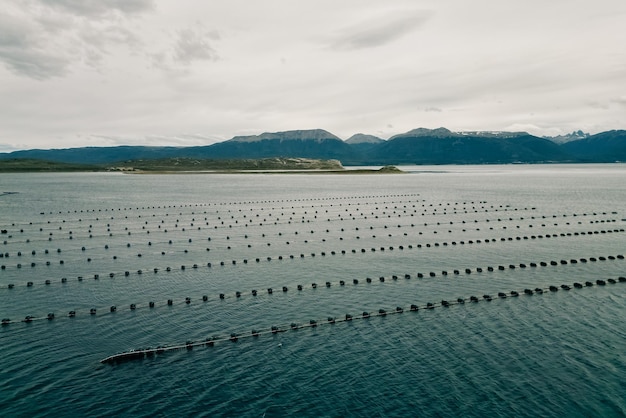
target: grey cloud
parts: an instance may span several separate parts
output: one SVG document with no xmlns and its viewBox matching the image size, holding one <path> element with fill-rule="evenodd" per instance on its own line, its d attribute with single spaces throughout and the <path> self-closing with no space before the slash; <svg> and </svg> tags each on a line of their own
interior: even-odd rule
<svg viewBox="0 0 626 418">
<path fill-rule="evenodd" d="M 622 106 L 626 107 L 626 96 L 620 96 L 622 97 L 618 97 L 611 100 L 612 102 Z"/>
<path fill-rule="evenodd" d="M 606 103 L 604 103 L 596 101 L 590 101 L 587 103 L 589 107 L 596 109 L 604 110 L 608 110 L 609 109 L 609 105 Z"/>
<path fill-rule="evenodd" d="M 195 29 L 183 29 L 178 32 L 178 37 L 174 49 L 174 59 L 179 62 L 185 64 L 189 64 L 193 61 L 198 60 L 218 60 L 218 54 L 208 41 L 219 39 L 219 35 L 215 32 L 206 32 Z"/>
<path fill-rule="evenodd" d="M 135 13 L 152 8 L 152 0 L 87 0 L 34 0 L 35 2 L 16 3 L 4 11 L 0 11 L 0 63 L 15 74 L 40 80 L 67 75 L 73 65 L 82 63 L 93 68 L 100 69 L 111 48 L 117 45 L 124 46 L 137 53 L 143 45 L 137 34 L 130 29 L 126 19 L 121 19 L 119 15 L 105 15 L 110 11 L 116 10 L 127 13 Z M 95 19 L 90 15 L 102 15 Z"/>
<path fill-rule="evenodd" d="M 19 75 L 25 75 L 32 78 L 40 80 L 47 79 L 52 77 L 65 75 L 70 61 L 62 57 L 53 56 L 44 50 L 38 49 L 30 49 L 4 48 L 0 46 L 0 58 L 5 64 L 9 70 Z"/>
<path fill-rule="evenodd" d="M 427 11 L 421 11 L 408 14 L 404 13 L 401 15 L 396 14 L 381 17 L 374 20 L 362 22 L 357 25 L 341 30 L 336 39 L 331 42 L 331 48 L 338 50 L 352 50 L 377 47 L 389 43 L 422 26 L 430 17 L 431 13 Z"/>
<path fill-rule="evenodd" d="M 123 13 L 134 14 L 149 11 L 154 9 L 154 0 L 40 0 L 41 3 L 56 9 L 68 12 L 75 15 L 91 17 L 99 17 L 104 16 L 113 11 L 118 11 Z"/>
<path fill-rule="evenodd" d="M 428 107 L 424 108 L 424 112 L 442 112 L 442 108 L 441 110 L 440 108 L 431 106 L 432 107 Z"/>
<path fill-rule="evenodd" d="M 79 33 L 79 37 L 85 45 L 85 50 L 92 56 L 95 54 L 101 55 L 107 53 L 108 47 L 112 45 L 122 45 L 127 47 L 133 51 L 139 50 L 143 43 L 134 33 L 122 26 L 111 25 L 101 28 L 96 28 L 87 24 Z"/>
<path fill-rule="evenodd" d="M 0 14 L 0 59 L 9 70 L 19 75 L 23 75 L 40 80 L 65 74 L 70 61 L 65 56 L 54 54 L 48 46 L 34 25 L 15 16 Z"/>
</svg>

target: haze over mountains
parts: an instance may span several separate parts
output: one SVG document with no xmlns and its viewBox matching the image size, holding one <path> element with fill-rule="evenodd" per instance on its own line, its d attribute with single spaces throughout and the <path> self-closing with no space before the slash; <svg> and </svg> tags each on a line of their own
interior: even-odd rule
<svg viewBox="0 0 626 418">
<path fill-rule="evenodd" d="M 626 161 L 626 130 L 616 130 L 590 135 L 579 131 L 572 134 L 551 139 L 537 137 L 524 132 L 452 132 L 445 128 L 431 129 L 419 128 L 384 140 L 371 135 L 357 134 L 345 141 L 322 129 L 288 131 L 248 136 L 238 136 L 226 141 L 206 146 L 184 147 L 121 146 L 113 147 L 93 147 L 46 150 L 26 150 L 0 154 L 0 159 L 26 158 L 69 163 L 106 164 L 132 160 L 182 157 L 212 159 L 221 159 L 285 157 L 297 157 L 319 159 L 338 159 L 345 165 L 432 164 L 483 164 L 569 162 L 607 162 Z"/>
</svg>

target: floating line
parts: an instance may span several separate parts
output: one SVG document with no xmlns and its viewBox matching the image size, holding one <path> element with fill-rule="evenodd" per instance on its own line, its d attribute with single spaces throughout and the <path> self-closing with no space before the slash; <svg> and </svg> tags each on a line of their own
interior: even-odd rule
<svg viewBox="0 0 626 418">
<path fill-rule="evenodd" d="M 599 261 L 616 260 L 625 260 L 624 254 L 614 255 L 565 260 L 534 263 L 536 262 L 491 266 L 485 268 L 479 267 L 473 270 L 469 268 L 462 269 L 444 270 L 439 275 L 433 271 L 426 273 L 419 272 L 415 275 L 418 279 L 465 275 L 476 273 L 492 272 L 508 270 L 554 266 L 591 263 Z M 219 293 L 218 298 L 222 300 L 231 299 L 239 299 L 245 297 L 257 297 L 262 294 L 287 293 L 290 289 L 294 291 L 294 287 L 284 285 L 276 288 L 270 287 L 264 290 L 253 289 L 248 292 L 237 291 L 233 293 Z M 308 289 L 339 287 L 345 287 L 351 281 L 341 280 L 337 282 L 333 281 L 313 282 L 309 285 L 297 284 L 295 288 L 298 292 Z M 50 320 L 56 319 L 56 315 L 52 312 L 44 316 L 37 316 L 27 315 L 24 319 L 17 321 L 6 318 L 1 321 L 3 325 L 19 322 L 31 323 L 35 321 Z M 153 300 L 144 305 L 135 303 L 128 304 L 128 310 L 133 311 L 140 309 L 154 309 L 158 306 L 163 306 L 163 304 L 158 304 Z M 99 311 L 111 314 L 118 312 L 118 305 L 114 305 L 104 308 L 90 308 L 89 315 L 94 317 Z M 400 278 L 397 274 L 390 277 L 379 276 L 377 280 L 367 277 L 363 281 L 368 284 L 375 282 L 396 281 Z M 181 305 L 180 301 L 171 298 L 166 301 L 167 306 Z M 68 319 L 77 317 L 77 311 L 72 310 L 67 315 Z M 192 297 L 185 297 L 183 302 L 186 306 L 192 303 Z M 202 303 L 209 301 L 209 296 L 205 293 L 201 298 Z M 356 286 L 360 283 L 359 279 L 352 279 L 351 283 Z M 412 279 L 411 274 L 403 274 L 404 279 Z M 33 286 L 31 281 L 27 286 Z M 9 285 L 9 289 L 14 288 Z"/>
<path fill-rule="evenodd" d="M 184 343 L 168 346 L 160 346 L 153 348 L 137 349 L 115 354 L 102 359 L 99 363 L 106 363 L 110 364 L 152 357 L 156 354 L 185 349 L 191 351 L 194 347 L 205 346 L 212 346 L 216 343 L 229 341 L 234 342 L 247 338 L 256 338 L 262 335 L 282 333 L 287 331 L 333 324 L 371 318 L 404 313 L 405 308 L 397 307 L 393 310 L 378 309 L 378 312 L 364 312 L 358 315 L 347 314 L 342 318 L 329 317 L 325 320 L 311 320 L 307 323 L 299 324 L 293 322 L 289 325 L 273 326 L 268 330 L 254 330 L 243 333 L 232 333 L 228 336 L 210 337 L 198 342 L 190 340 Z M 526 289 L 519 291 L 510 291 L 509 293 L 499 292 L 497 298 L 517 297 L 524 295 L 542 294 L 548 292 L 556 292 L 560 289 L 567 291 L 573 287 L 577 289 L 594 286 L 592 282 L 588 282 L 584 285 L 576 281 L 572 286 L 565 284 L 544 288 Z M 413 304 L 406 310 L 413 312 L 451 306 L 461 304 L 469 303 L 488 302 L 494 299 L 491 295 L 485 294 L 481 298 L 474 296 L 449 301 L 445 300 L 420 306 Z M 607 280 L 612 284 L 626 282 L 626 277 L 619 277 L 618 280 L 612 279 Z M 602 286 L 606 285 L 606 281 L 598 279 L 595 285 Z"/>
</svg>

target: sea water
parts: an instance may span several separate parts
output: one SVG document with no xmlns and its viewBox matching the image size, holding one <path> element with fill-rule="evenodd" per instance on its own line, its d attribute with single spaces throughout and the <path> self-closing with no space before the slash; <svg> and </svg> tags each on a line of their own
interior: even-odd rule
<svg viewBox="0 0 626 418">
<path fill-rule="evenodd" d="M 5 416 L 538 416 L 624 416 L 626 412 L 626 296 L 626 283 L 598 285 L 596 281 L 626 276 L 626 181 L 626 165 L 407 166 L 403 175 L 231 174 L 136 175 L 115 173 L 63 174 L 1 174 L 0 182 L 0 252 L 0 317 L 11 321 L 0 328 L 0 415 Z M 103 358 L 132 349 L 200 342 L 210 337 L 218 340 L 214 346 L 197 346 L 121 363 L 101 364 Z M 232 332 L 241 337 L 237 342 L 227 341 Z M 593 285 L 574 289 L 574 281 Z M 341 323 L 347 313 L 357 319 Z M 269 333 L 272 325 L 285 332 Z"/>
</svg>

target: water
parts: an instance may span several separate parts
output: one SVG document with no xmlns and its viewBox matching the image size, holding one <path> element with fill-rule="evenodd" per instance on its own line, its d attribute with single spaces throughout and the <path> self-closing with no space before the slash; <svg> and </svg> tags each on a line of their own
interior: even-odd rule
<svg viewBox="0 0 626 418">
<path fill-rule="evenodd" d="M 626 331 L 622 320 L 626 312 L 625 283 L 597 286 L 594 281 L 625 276 L 625 243 L 626 166 L 622 165 L 410 166 L 406 175 L 245 175 L 3 174 L 0 183 L 0 240 L 0 316 L 13 322 L 0 328 L 3 363 L 0 373 L 0 415 L 5 416 L 451 416 L 625 416 Z M 232 331 L 247 337 L 253 329 L 265 332 L 262 336 L 166 353 L 154 357 L 112 365 L 99 363 L 102 358 L 130 349 L 180 344 L 213 336 L 227 338 Z M 593 287 L 500 299 L 496 293 L 592 281 Z M 409 307 L 490 294 L 493 300 L 409 313 Z M 327 324 L 327 318 L 395 310 L 402 306 L 405 313 Z M 314 318 L 321 326 L 269 334 L 271 325 L 288 330 L 290 323 L 307 324 Z M 27 314 L 37 319 L 29 324 L 21 321 Z"/>
</svg>

